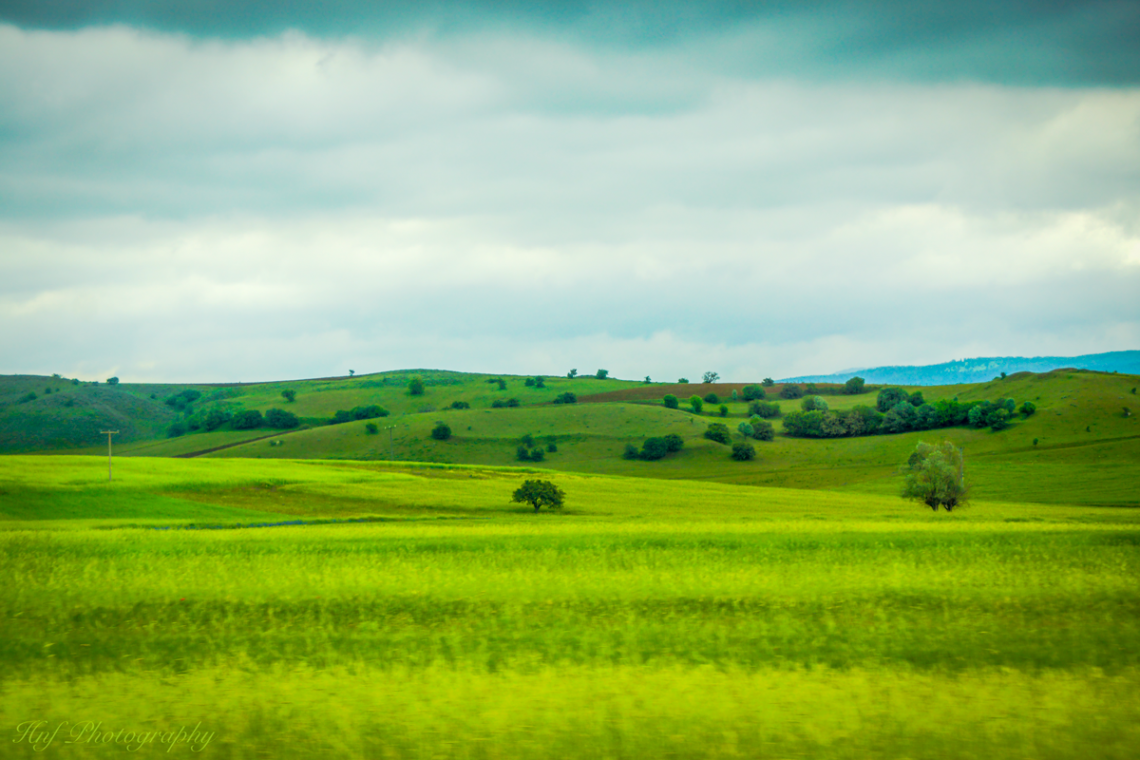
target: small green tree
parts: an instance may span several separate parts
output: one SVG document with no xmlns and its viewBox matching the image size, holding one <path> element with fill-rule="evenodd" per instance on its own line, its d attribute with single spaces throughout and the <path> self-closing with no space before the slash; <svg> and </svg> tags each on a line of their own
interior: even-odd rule
<svg viewBox="0 0 1140 760">
<path fill-rule="evenodd" d="M 555 397 L 552 403 L 559 404 L 571 404 L 576 403 L 577 399 L 575 393 L 567 391 Z"/>
<path fill-rule="evenodd" d="M 408 386 L 408 391 L 411 396 L 423 396 L 425 389 L 423 380 L 419 376 L 415 376 L 410 379 Z"/>
<path fill-rule="evenodd" d="M 679 400 L 675 395 L 671 394 L 664 395 L 663 401 L 665 408 L 672 409 L 678 409 L 679 405 Z"/>
<path fill-rule="evenodd" d="M 290 429 L 299 426 L 299 419 L 293 413 L 275 408 L 266 411 L 264 420 L 266 425 L 271 428 L 278 429 Z"/>
<path fill-rule="evenodd" d="M 1036 407 L 1034 403 L 1029 401 L 1025 401 L 1020 408 L 1020 412 L 1023 416 L 1027 418 L 1033 415 L 1036 411 Z"/>
<path fill-rule="evenodd" d="M 295 402 L 296 391 L 290 389 L 281 391 L 281 396 L 289 403 Z"/>
<path fill-rule="evenodd" d="M 371 435 L 376 435 L 378 432 L 378 426 L 372 422 L 368 422 L 365 427 L 366 434 Z"/>
<path fill-rule="evenodd" d="M 445 423 L 440 420 L 432 430 L 431 433 L 432 438 L 438 440 L 448 440 L 451 436 L 451 428 Z"/>
<path fill-rule="evenodd" d="M 829 407 L 826 401 L 821 396 L 815 395 L 810 396 L 806 396 L 801 403 L 801 408 L 805 411 L 828 411 Z"/>
<path fill-rule="evenodd" d="M 719 415 L 722 417 L 727 417 L 729 411 L 727 405 L 721 404 L 719 407 Z"/>
<path fill-rule="evenodd" d="M 595 375 L 595 378 L 600 380 L 607 379 L 608 375 L 608 370 L 604 369 L 598 369 Z"/>
<path fill-rule="evenodd" d="M 264 421 L 260 410 L 245 410 L 234 415 L 232 422 L 233 428 L 237 430 L 255 429 L 261 427 Z"/>
<path fill-rule="evenodd" d="M 571 379 L 572 379 L 576 377 L 578 373 L 578 369 L 572 369 L 568 372 L 567 377 Z"/>
<path fill-rule="evenodd" d="M 962 450 L 947 440 L 936 446 L 921 441 L 908 460 L 905 472 L 906 478 L 902 492 L 903 498 L 921 501 L 936 512 L 941 505 L 948 512 L 966 502 L 968 491 L 964 475 L 964 462 Z"/>
<path fill-rule="evenodd" d="M 678 379 L 678 384 L 688 384 L 689 382 L 690 381 L 686 378 L 682 377 Z M 1135 388 L 1134 391 L 1132 392 L 1135 392 Z"/>
<path fill-rule="evenodd" d="M 733 443 L 732 450 L 730 455 L 732 459 L 739 461 L 749 461 L 754 459 L 756 455 L 755 449 L 750 443 L 742 442 Z"/>
<path fill-rule="evenodd" d="M 756 440 L 767 441 L 773 441 L 775 434 L 773 425 L 766 420 L 759 418 L 753 418 L 749 421 L 754 430 L 753 436 Z"/>
<path fill-rule="evenodd" d="M 627 443 L 624 447 L 622 457 L 627 460 L 635 460 L 639 458 L 639 452 L 637 447 L 631 443 Z"/>
<path fill-rule="evenodd" d="M 849 395 L 857 395 L 864 392 L 865 381 L 864 378 L 856 376 L 851 378 L 845 382 L 845 393 Z"/>
<path fill-rule="evenodd" d="M 549 509 L 561 508 L 564 504 L 565 494 L 561 489 L 549 481 L 541 480 L 526 480 L 519 488 L 514 491 L 512 498 L 512 502 L 525 502 L 531 504 L 537 514 L 541 506 L 545 506 Z"/>
<path fill-rule="evenodd" d="M 742 395 L 745 401 L 751 401 L 764 399 L 766 396 L 766 391 L 760 385 L 752 384 L 750 385 L 744 386 Z"/>
<path fill-rule="evenodd" d="M 718 404 L 720 400 L 716 393 L 710 392 L 703 397 L 704 402 L 713 405 Z"/>
<path fill-rule="evenodd" d="M 719 379 L 719 374 L 713 371 L 709 371 L 704 373 L 703 378 L 703 383 L 709 384 L 717 382 Z"/>
<path fill-rule="evenodd" d="M 751 438 L 754 434 L 755 431 L 752 425 L 748 422 L 741 422 L 738 426 L 738 431 L 744 438 Z"/>
<path fill-rule="evenodd" d="M 697 414 L 700 414 L 703 408 L 703 403 L 702 399 L 698 396 L 694 394 L 694 395 L 690 397 L 689 402 L 692 408 L 692 411 Z"/>
<path fill-rule="evenodd" d="M 761 385 L 765 387 L 771 387 L 775 385 L 775 383 L 773 379 L 769 377 L 763 379 Z"/>
<path fill-rule="evenodd" d="M 780 392 L 780 396 L 785 399 L 796 399 L 800 398 L 804 395 L 803 390 L 798 384 L 790 383 L 785 383 Z"/>
<path fill-rule="evenodd" d="M 684 441 L 680 435 L 674 434 L 669 434 L 664 437 L 669 453 L 681 451 L 684 445 Z"/>
<path fill-rule="evenodd" d="M 498 386 L 498 390 L 502 391 L 506 389 L 507 385 L 505 380 L 501 378 L 496 378 L 496 382 Z"/>
<path fill-rule="evenodd" d="M 462 410 L 471 408 L 469 402 L 459 400 L 451 402 L 450 408 L 457 410 Z"/>
<path fill-rule="evenodd" d="M 730 443 L 731 438 L 728 427 L 722 423 L 711 423 L 703 434 L 705 438 L 719 443 L 726 444 Z"/>
<path fill-rule="evenodd" d="M 106 380 L 107 384 L 113 386 L 118 385 L 120 381 L 118 377 L 111 377 Z"/>
<path fill-rule="evenodd" d="M 654 461 L 664 458 L 669 451 L 668 444 L 663 437 L 652 437 L 646 439 L 643 444 L 640 454 L 641 459 L 648 461 Z"/>
</svg>

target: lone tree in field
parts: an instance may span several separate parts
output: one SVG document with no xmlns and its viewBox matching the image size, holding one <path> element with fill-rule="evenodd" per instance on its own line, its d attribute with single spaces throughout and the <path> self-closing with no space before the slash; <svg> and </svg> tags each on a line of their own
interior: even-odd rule
<svg viewBox="0 0 1140 760">
<path fill-rule="evenodd" d="M 287 402 L 291 403 L 295 401 L 296 394 L 296 390 L 281 390 L 281 395 Z"/>
<path fill-rule="evenodd" d="M 408 386 L 409 394 L 413 396 L 422 396 L 425 390 L 423 381 L 419 376 L 415 376 L 410 379 Z"/>
<path fill-rule="evenodd" d="M 712 371 L 708 371 L 704 373 L 702 381 L 706 384 L 716 383 L 719 378 L 719 373 Z"/>
<path fill-rule="evenodd" d="M 549 509 L 561 508 L 564 503 L 565 493 L 553 483 L 543 480 L 527 480 L 519 488 L 514 491 L 512 498 L 512 502 L 525 502 L 531 504 L 537 514 L 541 506 L 545 506 Z"/>
<path fill-rule="evenodd" d="M 920 442 L 908 460 L 906 479 L 902 493 L 903 498 L 921 501 L 936 512 L 941 505 L 947 512 L 966 502 L 968 491 L 964 477 L 964 464 L 962 450 L 947 440 L 936 446 Z"/>
</svg>

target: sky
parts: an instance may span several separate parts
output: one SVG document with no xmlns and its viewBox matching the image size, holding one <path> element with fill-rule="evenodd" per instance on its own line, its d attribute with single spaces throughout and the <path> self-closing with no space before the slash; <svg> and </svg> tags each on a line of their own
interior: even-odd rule
<svg viewBox="0 0 1140 760">
<path fill-rule="evenodd" d="M 516 374 L 594 373 L 667 382 L 715 371 L 728 382 L 987 356 L 1075 355 L 1140 347 L 1140 2 L 505 2 L 425 3 L 124 0 L 0 0 L 0 374 L 48 374 L 129 382 L 249 382 L 421 368 Z"/>
</svg>

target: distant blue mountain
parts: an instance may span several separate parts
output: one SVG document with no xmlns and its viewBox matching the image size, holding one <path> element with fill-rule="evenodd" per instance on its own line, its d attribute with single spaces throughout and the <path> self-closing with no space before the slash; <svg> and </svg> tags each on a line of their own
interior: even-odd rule
<svg viewBox="0 0 1140 760">
<path fill-rule="evenodd" d="M 886 366 L 825 375 L 815 375 L 786 378 L 780 382 L 843 382 L 856 375 L 863 378 L 870 384 L 924 385 L 944 385 L 990 381 L 1004 372 L 1008 374 L 1025 371 L 1039 373 L 1061 368 L 1073 368 L 1130 374 L 1140 374 L 1140 351 L 1130 350 L 1070 357 L 1008 357 L 974 358 L 927 366 Z"/>
</svg>

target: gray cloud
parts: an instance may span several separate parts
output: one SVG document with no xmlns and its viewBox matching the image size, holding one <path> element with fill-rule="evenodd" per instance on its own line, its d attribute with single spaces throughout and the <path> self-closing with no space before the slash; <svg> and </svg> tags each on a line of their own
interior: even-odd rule
<svg viewBox="0 0 1140 760">
<path fill-rule="evenodd" d="M 1140 181 L 1140 91 L 753 78 L 692 64 L 692 49 L 596 49 L 558 39 L 493 32 L 375 44 L 298 35 L 238 41 L 202 40 L 109 27 L 50 33 L 0 26 L 0 302 L 2 370 L 163 379 L 243 380 L 413 366 L 557 373 L 598 364 L 621 376 L 670 378 L 716 368 L 726 379 L 783 376 L 874 364 L 931 362 L 970 355 L 1083 353 L 1132 347 L 1140 340 Z"/>
</svg>

